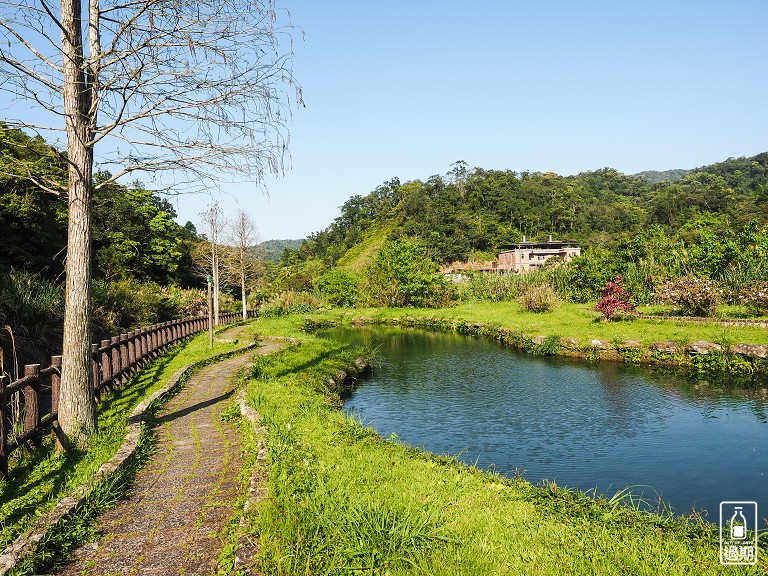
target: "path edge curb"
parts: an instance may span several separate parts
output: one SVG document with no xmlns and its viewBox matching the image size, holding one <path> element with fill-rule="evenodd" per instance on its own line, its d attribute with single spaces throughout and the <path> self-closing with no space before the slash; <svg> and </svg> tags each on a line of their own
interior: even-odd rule
<svg viewBox="0 0 768 576">
<path fill-rule="evenodd" d="M 174 395 L 182 378 L 187 377 L 205 366 L 249 351 L 261 345 L 257 342 L 195 362 L 181 368 L 173 374 L 165 385 L 148 396 L 137 405 L 127 419 L 126 436 L 122 444 L 115 454 L 106 462 L 84 483 L 63 499 L 51 510 L 37 519 L 29 529 L 19 536 L 0 553 L 0 576 L 3 576 L 25 558 L 35 552 L 37 546 L 51 529 L 68 517 L 83 504 L 90 493 L 99 483 L 127 465 L 133 457 L 138 447 L 142 430 L 142 425 L 151 409 L 156 408 L 156 403 L 165 401 Z"/>
<path fill-rule="evenodd" d="M 248 562 L 243 556 L 244 545 L 242 532 L 245 526 L 246 520 L 245 515 L 255 507 L 257 503 L 266 497 L 266 488 L 262 484 L 262 474 L 266 473 L 268 430 L 259 413 L 249 405 L 247 398 L 247 386 L 241 386 L 237 393 L 236 401 L 239 406 L 241 416 L 250 424 L 257 441 L 257 453 L 255 462 L 249 478 L 248 496 L 243 506 L 242 513 L 237 530 L 233 569 L 238 570 L 246 569 L 245 574 L 259 576 L 263 573 L 259 572 L 258 563 Z M 283 341 L 288 343 L 287 349 L 299 345 L 299 340 L 292 337 L 283 337 L 271 336 L 264 339 Z"/>
</svg>

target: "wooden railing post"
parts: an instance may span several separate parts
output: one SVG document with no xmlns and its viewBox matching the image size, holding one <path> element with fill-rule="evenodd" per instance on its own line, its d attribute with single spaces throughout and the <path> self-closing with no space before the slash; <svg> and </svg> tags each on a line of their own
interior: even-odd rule
<svg viewBox="0 0 768 576">
<path fill-rule="evenodd" d="M 51 377 L 51 413 L 57 413 L 59 404 L 60 377 L 62 361 L 62 356 L 52 356 L 50 365 L 57 369 Z"/>
<path fill-rule="evenodd" d="M 93 375 L 93 383 L 94 391 L 98 393 L 100 389 L 101 385 L 101 381 L 100 374 L 101 372 L 99 358 L 99 349 L 98 344 L 92 344 L 91 347 L 92 367 Z"/>
<path fill-rule="evenodd" d="M 119 336 L 110 337 L 111 355 L 111 364 L 112 376 L 116 386 L 122 382 L 121 373 L 122 369 L 120 359 Z"/>
<path fill-rule="evenodd" d="M 144 354 L 147 358 L 147 360 L 153 357 L 154 348 L 153 345 L 153 333 L 155 329 L 154 325 L 144 329 L 145 352 Z"/>
<path fill-rule="evenodd" d="M 130 366 L 130 358 L 128 342 L 128 334 L 121 334 L 119 337 L 120 363 L 121 369 L 121 383 L 125 382 L 128 379 Z"/>
<path fill-rule="evenodd" d="M 6 415 L 5 411 L 7 406 L 7 400 L 5 390 L 6 386 L 9 382 L 9 376 L 0 375 L 0 479 L 6 478 L 8 473 L 6 448 L 7 444 Z"/>
<path fill-rule="evenodd" d="M 136 347 L 135 343 L 136 335 L 136 330 L 132 331 L 129 331 L 127 335 L 128 359 L 128 363 L 129 371 L 131 374 L 135 372 L 136 362 Z"/>
<path fill-rule="evenodd" d="M 141 330 L 142 332 L 141 339 L 143 343 L 144 349 L 144 356 L 147 361 L 152 357 L 152 326 L 147 326 Z"/>
<path fill-rule="evenodd" d="M 162 347 L 158 335 L 157 327 L 153 326 L 151 329 L 151 335 L 150 339 L 151 343 L 151 350 L 153 354 L 160 350 Z"/>
<path fill-rule="evenodd" d="M 134 355 L 134 372 L 138 370 L 141 362 L 141 329 L 137 329 L 133 331 Z"/>
<path fill-rule="evenodd" d="M 24 399 L 24 432 L 30 432 L 38 428 L 40 420 L 39 403 L 40 379 L 39 381 L 40 364 L 35 364 L 31 365 L 26 365 L 24 369 L 24 378 L 29 377 L 34 379 L 33 383 L 24 387 L 23 391 Z"/>
<path fill-rule="evenodd" d="M 109 340 L 101 340 L 100 344 L 101 362 L 101 382 L 110 381 L 111 385 L 114 386 L 114 382 L 112 381 L 113 373 L 112 364 L 111 360 L 112 360 Z"/>
<path fill-rule="evenodd" d="M 148 326 L 141 329 L 141 338 L 144 360 L 145 362 L 152 357 L 152 326 Z"/>
<path fill-rule="evenodd" d="M 148 352 L 147 337 L 147 328 L 142 327 L 138 330 L 137 349 L 137 363 L 140 367 L 143 364 Z"/>
<path fill-rule="evenodd" d="M 153 333 L 155 329 L 155 325 L 143 328 L 144 356 L 147 361 L 155 356 L 154 352 L 155 350 Z"/>
</svg>

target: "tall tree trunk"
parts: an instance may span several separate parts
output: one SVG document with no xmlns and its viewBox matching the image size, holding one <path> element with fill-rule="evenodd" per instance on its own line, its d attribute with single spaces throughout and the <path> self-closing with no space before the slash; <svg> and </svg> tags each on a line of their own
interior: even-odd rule
<svg viewBox="0 0 768 576">
<path fill-rule="evenodd" d="M 241 279 L 242 301 L 242 319 L 245 320 L 247 319 L 247 309 L 246 286 L 246 275 L 243 267 L 241 270 Z"/>
<path fill-rule="evenodd" d="M 69 215 L 62 369 L 59 405 L 59 421 L 61 430 L 69 441 L 82 442 L 97 430 L 96 411 L 92 377 L 90 343 L 91 337 L 91 210 L 93 155 L 90 133 L 91 98 L 85 72 L 82 36 L 82 11 L 81 0 L 61 0 L 62 45 L 64 56 L 64 105 L 68 148 L 67 152 L 69 165 L 68 200 Z"/>
<path fill-rule="evenodd" d="M 216 247 L 217 252 L 215 254 L 213 262 L 213 283 L 214 299 L 213 303 L 214 313 L 214 323 L 217 327 L 219 325 L 220 303 L 220 284 L 218 247 Z"/>
</svg>

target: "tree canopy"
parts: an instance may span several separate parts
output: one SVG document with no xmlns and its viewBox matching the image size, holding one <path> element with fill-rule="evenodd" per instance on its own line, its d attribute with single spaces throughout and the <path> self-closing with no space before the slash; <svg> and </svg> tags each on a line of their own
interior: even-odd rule
<svg viewBox="0 0 768 576">
<path fill-rule="evenodd" d="M 469 169 L 459 163 L 447 174 L 401 184 L 397 178 L 388 181 L 367 195 L 354 196 L 340 207 L 341 214 L 325 229 L 311 235 L 292 257 L 319 260 L 331 267 L 374 226 L 386 222 L 391 240 L 401 236 L 417 238 L 427 250 L 428 255 L 440 263 L 465 260 L 474 256 L 493 259 L 499 246 L 520 241 L 524 235 L 529 240 L 544 240 L 550 235 L 577 241 L 586 248 L 630 240 L 653 228 L 686 242 L 697 242 L 708 234 L 720 236 L 742 228 L 753 220 L 758 227 L 768 222 L 768 152 L 749 158 L 738 158 L 690 171 L 675 181 L 665 180 L 653 183 L 640 176 L 626 175 L 609 168 L 568 176 L 546 173 Z"/>
</svg>

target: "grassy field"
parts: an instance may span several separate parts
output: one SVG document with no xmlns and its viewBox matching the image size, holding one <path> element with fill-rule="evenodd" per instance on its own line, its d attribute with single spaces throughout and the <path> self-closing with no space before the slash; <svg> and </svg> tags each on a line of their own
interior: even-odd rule
<svg viewBox="0 0 768 576">
<path fill-rule="evenodd" d="M 348 368 L 362 351 L 300 333 L 301 317 L 260 320 L 253 325 L 259 333 L 297 336 L 301 344 L 275 356 L 258 360 L 248 387 L 248 398 L 269 427 L 269 496 L 247 517 L 249 530 L 261 539 L 263 571 L 267 574 L 500 574 L 761 574 L 768 569 L 763 560 L 759 567 L 722 567 L 718 561 L 717 529 L 700 521 L 645 513 L 626 505 L 626 497 L 598 500 L 554 486 L 534 486 L 522 480 L 501 477 L 405 446 L 395 438 L 384 439 L 339 410 L 338 373 Z M 498 306 L 481 310 L 406 311 L 407 315 L 455 313 L 458 318 L 474 312 L 473 320 L 503 322 L 521 317 L 512 307 Z M 655 340 L 666 329 L 652 324 L 647 337 Z M 576 334 L 565 320 L 559 327 L 565 335 Z M 405 311 L 376 311 L 392 317 Z M 578 307 L 569 314 L 581 317 Z M 584 314 L 583 326 L 592 322 Z"/>
<path fill-rule="evenodd" d="M 72 452 L 56 455 L 51 438 L 46 438 L 40 448 L 30 453 L 18 449 L 10 458 L 8 479 L 0 481 L 0 550 L 4 548 L 18 535 L 23 532 L 41 515 L 49 510 L 63 497 L 90 478 L 101 465 L 114 455 L 125 437 L 127 418 L 135 406 L 146 396 L 167 383 L 171 376 L 183 366 L 244 345 L 235 343 L 215 343 L 212 351 L 208 346 L 207 332 L 173 348 L 146 366 L 125 385 L 117 390 L 105 394 L 98 408 L 99 432 L 92 440 L 90 449 L 86 452 Z M 114 486 L 111 494 L 102 495 L 107 499 L 119 497 L 120 486 Z"/>
<path fill-rule="evenodd" d="M 724 326 L 714 322 L 700 323 L 653 318 L 646 318 L 629 321 L 607 322 L 599 321 L 599 314 L 588 304 L 562 304 L 552 312 L 536 313 L 525 311 L 515 302 L 497 303 L 469 303 L 450 308 L 430 309 L 357 309 L 346 312 L 337 311 L 337 317 L 349 319 L 353 317 L 368 317 L 380 319 L 402 318 L 406 316 L 417 318 L 435 317 L 485 323 L 521 331 L 531 336 L 542 335 L 546 336 L 553 335 L 585 341 L 599 338 L 610 342 L 631 339 L 640 341 L 644 344 L 666 340 L 673 340 L 684 344 L 699 340 L 735 343 L 768 344 L 768 332 L 765 328 L 744 326 Z"/>
</svg>

